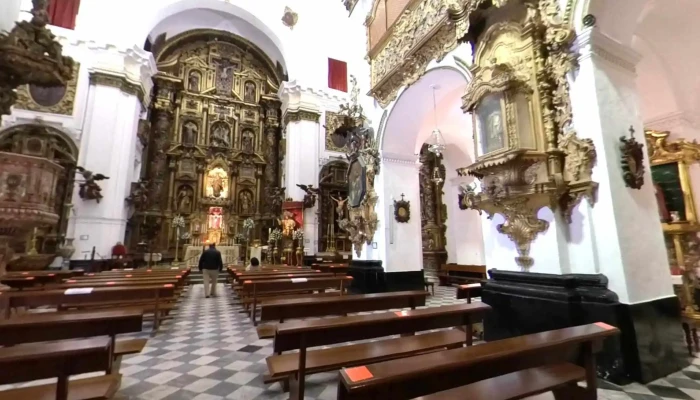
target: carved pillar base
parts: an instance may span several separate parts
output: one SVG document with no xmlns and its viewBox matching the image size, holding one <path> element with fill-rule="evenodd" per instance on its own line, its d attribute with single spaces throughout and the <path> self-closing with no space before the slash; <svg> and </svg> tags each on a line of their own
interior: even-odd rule
<svg viewBox="0 0 700 400">
<path fill-rule="evenodd" d="M 435 282 L 439 281 L 437 275 L 440 265 L 445 264 L 447 260 L 447 253 L 444 251 L 431 251 L 423 250 L 423 267 L 425 278 L 431 281 Z"/>
<path fill-rule="evenodd" d="M 0 278 L 6 274 L 7 263 L 13 258 L 14 252 L 10 245 L 11 236 L 0 236 Z M 11 288 L 0 283 L 0 291 L 7 290 Z"/>
</svg>

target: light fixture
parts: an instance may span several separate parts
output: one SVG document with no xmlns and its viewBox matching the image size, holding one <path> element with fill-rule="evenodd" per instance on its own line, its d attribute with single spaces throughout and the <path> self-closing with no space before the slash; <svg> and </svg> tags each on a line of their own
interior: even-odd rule
<svg viewBox="0 0 700 400">
<path fill-rule="evenodd" d="M 444 152 L 446 145 L 443 137 L 438 127 L 436 105 L 436 98 L 435 91 L 439 89 L 439 86 L 433 84 L 429 86 L 433 91 L 434 118 L 435 127 L 431 134 L 431 135 L 426 144 L 428 144 L 428 151 L 432 152 L 438 157 Z"/>
<path fill-rule="evenodd" d="M 442 176 L 441 172 L 438 166 L 436 165 L 433 169 L 432 177 L 431 179 L 435 184 L 439 184 L 443 182 L 444 180 Z"/>
</svg>

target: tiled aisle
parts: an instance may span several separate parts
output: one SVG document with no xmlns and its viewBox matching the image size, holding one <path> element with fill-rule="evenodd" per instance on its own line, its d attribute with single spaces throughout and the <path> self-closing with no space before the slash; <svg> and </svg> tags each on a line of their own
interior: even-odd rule
<svg viewBox="0 0 700 400">
<path fill-rule="evenodd" d="M 121 371 L 124 376 L 118 398 L 138 400 L 206 400 L 227 399 L 248 400 L 287 399 L 289 395 L 282 392 L 279 384 L 266 385 L 262 381 L 262 376 L 266 371 L 265 357 L 271 354 L 271 340 L 259 340 L 255 330 L 247 317 L 231 297 L 229 288 L 219 284 L 219 298 L 204 299 L 202 285 L 193 285 L 180 306 L 176 319 L 167 323 L 156 337 L 149 340 L 148 347 L 140 354 L 124 360 Z M 690 366 L 688 370 L 671 376 L 647 386 L 631 385 L 622 389 L 603 383 L 606 388 L 599 391 L 599 398 L 606 400 L 700 399 L 700 368 Z M 314 375 L 307 377 L 306 399 L 336 399 L 337 372 Z M 429 307 L 455 303 L 453 288 L 436 287 L 436 297 L 428 296 Z M 700 359 L 695 360 L 700 367 Z"/>
</svg>

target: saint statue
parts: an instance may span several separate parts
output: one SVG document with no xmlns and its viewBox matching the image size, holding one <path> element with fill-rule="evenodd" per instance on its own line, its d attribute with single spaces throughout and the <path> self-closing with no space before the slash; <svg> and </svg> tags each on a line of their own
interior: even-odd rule
<svg viewBox="0 0 700 400">
<path fill-rule="evenodd" d="M 345 199 L 337 199 L 332 196 L 328 195 L 336 204 L 336 211 L 338 215 L 338 219 L 344 219 L 345 215 L 345 203 L 347 202 L 348 198 L 347 196 Z"/>
<path fill-rule="evenodd" d="M 190 212 L 190 209 L 192 198 L 191 194 L 187 187 L 182 187 L 179 192 L 177 198 L 178 199 L 177 204 L 177 211 L 185 213 Z"/>
<path fill-rule="evenodd" d="M 222 218 L 222 214 L 211 214 L 209 217 L 209 229 L 212 230 L 217 230 L 221 229 Z"/>
<path fill-rule="evenodd" d="M 219 123 L 214 126 L 213 131 L 211 135 L 210 141 L 212 145 L 223 147 L 229 147 L 229 129 L 224 123 Z"/>
<path fill-rule="evenodd" d="M 241 213 L 244 214 L 248 214 L 251 212 L 252 208 L 252 201 L 250 193 L 246 191 L 245 191 L 241 193 Z"/>
<path fill-rule="evenodd" d="M 215 175 L 211 182 L 212 192 L 214 197 L 217 198 L 221 197 L 221 196 L 223 189 L 223 181 L 220 175 Z"/>
<path fill-rule="evenodd" d="M 296 223 L 293 218 L 294 214 L 289 211 L 285 212 L 282 220 L 278 219 L 278 223 L 282 226 L 282 234 L 287 237 L 291 237 L 296 227 Z"/>
<path fill-rule="evenodd" d="M 188 121 L 183 125 L 182 132 L 182 136 L 181 141 L 185 144 L 194 144 L 196 140 L 197 132 L 198 128 L 196 124 L 192 121 Z"/>
<path fill-rule="evenodd" d="M 189 91 L 194 92 L 199 92 L 199 88 L 200 84 L 199 74 L 195 72 L 191 72 L 189 76 L 188 85 L 188 87 Z"/>
<path fill-rule="evenodd" d="M 249 81 L 245 83 L 244 94 L 244 101 L 248 103 L 254 103 L 255 101 L 256 93 L 256 85 L 252 82 Z"/>
<path fill-rule="evenodd" d="M 242 140 L 241 147 L 244 152 L 248 153 L 252 153 L 253 151 L 253 136 L 252 132 L 248 131 L 244 131 L 242 135 Z"/>
</svg>

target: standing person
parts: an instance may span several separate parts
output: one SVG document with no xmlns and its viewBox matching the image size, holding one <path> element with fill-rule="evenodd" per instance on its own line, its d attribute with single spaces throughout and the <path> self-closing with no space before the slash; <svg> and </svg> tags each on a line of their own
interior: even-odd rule
<svg viewBox="0 0 700 400">
<path fill-rule="evenodd" d="M 215 243 L 211 243 L 208 249 L 204 251 L 200 257 L 199 264 L 199 269 L 203 274 L 205 298 L 209 298 L 211 296 L 216 297 L 216 292 L 218 276 L 219 272 L 223 270 L 223 262 L 221 254 L 215 247 Z"/>
<path fill-rule="evenodd" d="M 245 270 L 248 271 L 260 271 L 261 269 L 259 265 L 259 261 L 256 257 L 252 257 L 250 260 L 250 264 L 247 266 Z"/>
</svg>

